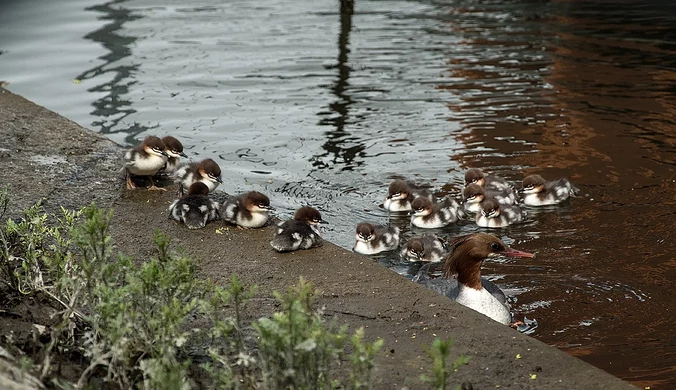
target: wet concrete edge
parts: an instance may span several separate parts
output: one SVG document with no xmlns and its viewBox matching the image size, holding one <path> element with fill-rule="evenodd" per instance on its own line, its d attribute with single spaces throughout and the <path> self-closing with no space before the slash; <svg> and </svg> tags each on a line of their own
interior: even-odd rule
<svg viewBox="0 0 676 390">
<path fill-rule="evenodd" d="M 159 228 L 198 262 L 203 273 L 217 281 L 226 281 L 233 272 L 249 283 L 257 283 L 260 292 L 247 315 L 252 318 L 272 312 L 276 307 L 270 293 L 274 290 L 285 290 L 301 275 L 313 282 L 319 292 L 319 304 L 352 330 L 364 325 L 368 339 L 381 337 L 386 340 L 375 371 L 376 388 L 426 388 L 416 377 L 431 370 L 431 363 L 422 348 L 435 338 L 453 336 L 452 359 L 461 354 L 472 356 L 471 362 L 452 374 L 450 383 L 471 382 L 475 388 L 619 389 L 635 387 L 566 353 L 500 324 L 411 282 L 365 257 L 350 252 L 328 242 L 319 249 L 278 255 L 268 245 L 272 232 L 270 228 L 248 231 L 233 229 L 217 229 L 221 223 L 194 233 L 167 220 L 166 208 L 174 192 L 124 191 L 120 171 L 123 148 L 110 140 L 0 87 L 0 185 L 11 184 L 12 203 L 8 215 L 15 217 L 26 207 L 41 199 L 47 211 L 58 211 L 60 207 L 78 208 L 94 202 L 101 207 L 115 208 L 115 219 L 111 230 L 119 250 L 137 256 L 152 256 L 151 238 L 155 228 Z"/>
</svg>

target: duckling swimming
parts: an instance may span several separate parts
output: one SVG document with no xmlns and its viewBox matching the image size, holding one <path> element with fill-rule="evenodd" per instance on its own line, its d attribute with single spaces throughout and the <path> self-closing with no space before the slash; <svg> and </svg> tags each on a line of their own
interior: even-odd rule
<svg viewBox="0 0 676 390">
<path fill-rule="evenodd" d="M 524 204 L 531 206 L 541 206 L 558 204 L 566 200 L 571 196 L 575 196 L 578 190 L 565 178 L 547 182 L 541 175 L 532 175 L 525 177 L 522 183 L 523 188 L 522 191 L 524 195 Z"/>
<path fill-rule="evenodd" d="M 399 244 L 400 236 L 399 228 L 393 226 L 381 225 L 375 225 L 368 223 L 359 223 L 356 228 L 356 240 L 352 249 L 354 252 L 369 255 L 376 254 L 382 252 L 392 250 L 397 248 Z"/>
</svg>

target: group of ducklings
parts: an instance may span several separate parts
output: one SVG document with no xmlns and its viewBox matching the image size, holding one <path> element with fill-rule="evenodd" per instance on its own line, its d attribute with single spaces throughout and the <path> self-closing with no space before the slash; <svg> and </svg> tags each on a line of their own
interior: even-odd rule
<svg viewBox="0 0 676 390">
<path fill-rule="evenodd" d="M 448 196 L 438 201 L 429 189 L 419 187 L 412 183 L 402 180 L 396 180 L 391 183 L 383 207 L 393 213 L 405 212 L 411 214 L 411 225 L 420 228 L 441 228 L 457 222 L 470 215 L 479 227 L 490 228 L 501 228 L 525 221 L 526 212 L 519 203 L 520 197 L 522 205 L 535 207 L 560 204 L 576 194 L 578 190 L 565 178 L 547 182 L 541 175 L 529 175 L 522 180 L 521 197 L 512 185 L 502 178 L 492 175 L 485 175 L 481 169 L 472 168 L 465 172 L 465 184 L 460 202 Z M 399 245 L 400 232 L 397 227 L 386 225 L 378 225 L 362 222 L 356 228 L 356 243 L 352 249 L 356 252 L 369 255 L 397 249 Z M 431 234 L 410 238 L 400 251 L 401 257 L 412 262 L 440 262 L 446 255 L 446 247 L 443 240 Z"/>
<path fill-rule="evenodd" d="M 140 145 L 131 149 L 125 154 L 124 161 L 127 189 L 137 188 L 132 176 L 147 176 L 150 181 L 149 190 L 166 190 L 155 186 L 153 178 L 170 177 L 179 187 L 178 197 L 169 207 L 169 217 L 183 223 L 190 229 L 201 229 L 208 223 L 219 219 L 246 229 L 263 227 L 268 221 L 272 209 L 269 198 L 260 192 L 252 191 L 229 197 L 221 204 L 208 196 L 222 182 L 220 166 L 210 157 L 197 162 L 180 163 L 179 158 L 187 157 L 179 140 L 171 136 L 162 137 L 147 136 Z M 411 214 L 411 225 L 421 228 L 440 228 L 456 222 L 474 212 L 477 225 L 490 228 L 503 227 L 523 221 L 525 213 L 518 205 L 519 197 L 511 184 L 497 176 L 485 175 L 480 169 L 469 169 L 465 174 L 465 185 L 461 203 L 449 196 L 439 200 L 427 189 L 402 180 L 396 180 L 390 184 L 384 206 L 390 212 L 407 212 Z M 276 251 L 283 252 L 314 248 L 323 242 L 317 225 L 325 222 L 317 210 L 307 205 L 297 210 L 292 219 L 278 224 L 270 244 Z M 541 206 L 561 203 L 577 191 L 566 178 L 547 183 L 540 175 L 530 175 L 523 180 L 523 204 L 530 206 Z M 397 249 L 400 243 L 400 233 L 397 227 L 362 222 L 356 228 L 355 252 L 369 255 Z M 444 242 L 432 234 L 409 239 L 400 252 L 402 258 L 417 262 L 439 262 L 446 254 Z"/>
<path fill-rule="evenodd" d="M 147 176 L 150 182 L 149 190 L 166 190 L 155 185 L 154 178 L 171 177 L 179 187 L 178 198 L 169 205 L 169 217 L 184 224 L 190 229 L 199 229 L 205 227 L 207 223 L 220 219 L 244 229 L 259 228 L 265 225 L 270 217 L 269 212 L 274 209 L 266 195 L 256 191 L 251 191 L 235 196 L 230 196 L 221 204 L 208 196 L 222 181 L 220 167 L 213 159 L 206 159 L 196 162 L 179 163 L 179 158 L 188 156 L 183 152 L 183 144 L 173 136 L 162 137 L 147 136 L 140 145 L 129 150 L 124 157 L 124 165 L 127 189 L 137 189 L 133 176 Z M 317 225 L 324 222 L 316 209 L 306 206 L 297 210 L 292 220 L 279 223 L 270 244 L 277 251 L 284 252 L 310 248 L 320 245 L 322 241 Z"/>
</svg>

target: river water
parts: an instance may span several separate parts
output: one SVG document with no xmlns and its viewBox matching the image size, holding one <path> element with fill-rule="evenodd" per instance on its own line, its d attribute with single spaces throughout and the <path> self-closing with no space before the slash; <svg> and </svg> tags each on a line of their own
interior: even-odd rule
<svg viewBox="0 0 676 390">
<path fill-rule="evenodd" d="M 440 192 L 458 193 L 465 168 L 480 167 L 518 183 L 528 173 L 539 173 L 548 178 L 569 177 L 581 190 L 581 196 L 560 207 L 530 211 L 528 223 L 494 232 L 516 248 L 538 253 L 536 259 L 486 263 L 483 269 L 509 293 L 517 316 L 538 320 L 533 336 L 642 387 L 676 389 L 675 283 L 676 149 L 676 5 L 640 1 L 357 1 L 353 15 L 335 1 L 253 1 L 163 0 L 109 1 L 0 0 L 0 77 L 10 89 L 122 144 L 136 145 L 147 134 L 172 134 L 182 140 L 192 160 L 211 156 L 223 167 L 226 192 L 257 190 L 267 193 L 283 219 L 303 203 L 316 206 L 330 222 L 325 237 L 349 249 L 352 245 L 354 224 L 362 220 L 386 223 L 389 215 L 379 207 L 391 178 L 400 176 L 431 185 Z M 438 231 L 445 236 L 478 231 L 471 222 Z M 391 255 L 375 259 L 405 275 L 407 267 Z M 407 220 L 390 220 L 408 230 Z"/>
</svg>

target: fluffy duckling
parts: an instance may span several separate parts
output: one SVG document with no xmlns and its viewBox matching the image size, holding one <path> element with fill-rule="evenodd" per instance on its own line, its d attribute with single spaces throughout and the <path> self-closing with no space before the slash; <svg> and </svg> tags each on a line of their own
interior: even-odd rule
<svg viewBox="0 0 676 390">
<path fill-rule="evenodd" d="M 183 146 L 181 142 L 176 138 L 172 136 L 166 136 L 161 139 L 165 145 L 165 149 L 164 149 L 168 156 L 167 162 L 164 167 L 160 172 L 161 173 L 171 174 L 177 170 L 179 165 L 179 160 L 181 156 L 185 158 L 189 157 L 183 152 Z"/>
<path fill-rule="evenodd" d="M 466 186 L 463 190 L 463 203 L 465 211 L 473 213 L 479 213 L 481 210 L 481 203 L 484 199 L 489 198 L 495 199 L 499 203 L 505 205 L 513 205 L 517 204 L 517 199 L 516 195 L 512 189 L 506 190 L 499 190 L 485 189 L 477 184 L 473 183 Z"/>
<path fill-rule="evenodd" d="M 322 245 L 322 239 L 317 225 L 321 223 L 326 223 L 322 218 L 318 210 L 308 206 L 305 206 L 298 209 L 295 213 L 293 219 L 279 223 L 270 243 L 273 249 L 279 252 L 286 252 L 295 251 L 301 249 L 308 249 Z"/>
<path fill-rule="evenodd" d="M 174 175 L 175 180 L 179 185 L 179 192 L 182 194 L 184 188 L 189 188 L 194 182 L 202 182 L 209 188 L 209 192 L 213 192 L 218 185 L 222 183 L 221 172 L 220 166 L 212 159 L 208 158 L 198 162 L 192 162 L 184 164 L 177 169 Z"/>
<path fill-rule="evenodd" d="M 524 198 L 523 203 L 530 206 L 541 206 L 558 204 L 566 200 L 571 196 L 575 196 L 578 190 L 565 177 L 558 180 L 547 182 L 541 175 L 529 175 L 522 182 Z"/>
<path fill-rule="evenodd" d="M 152 176 L 156 174 L 165 164 L 168 158 L 168 154 L 164 151 L 165 146 L 162 140 L 155 136 L 148 136 L 143 140 L 142 144 L 133 148 L 126 153 L 124 157 L 124 164 L 127 189 L 137 189 L 136 185 L 132 180 L 131 175 L 148 176 L 150 180 L 151 186 L 147 189 L 152 190 L 164 190 L 166 189 L 156 187 L 153 181 Z"/>
<path fill-rule="evenodd" d="M 209 192 L 208 188 L 204 183 L 196 182 L 191 185 L 188 191 L 188 195 L 182 198 L 176 200 L 169 206 L 170 217 L 177 221 L 182 222 L 190 229 L 201 229 L 209 222 L 213 221 L 219 218 L 219 207 L 218 203 L 207 196 Z"/>
<path fill-rule="evenodd" d="M 268 197 L 260 192 L 251 191 L 238 196 L 229 198 L 221 205 L 222 213 L 222 218 L 226 221 L 244 228 L 258 228 L 264 226 L 269 218 L 269 211 L 274 209 L 270 205 L 270 201 Z"/>
<path fill-rule="evenodd" d="M 400 238 L 400 231 L 398 227 L 383 225 L 375 225 L 368 223 L 359 223 L 356 228 L 356 240 L 352 250 L 357 253 L 368 255 L 376 254 L 381 252 L 393 250 L 398 247 Z"/>
<path fill-rule="evenodd" d="M 503 191 L 507 191 L 512 190 L 512 186 L 504 179 L 494 175 L 485 175 L 481 169 L 474 168 L 468 169 L 465 173 L 465 185 L 467 186 L 473 183 L 477 184 L 482 187 L 488 189 Z"/>
<path fill-rule="evenodd" d="M 453 275 L 458 274 L 458 295 L 454 300 L 505 325 L 511 324 L 511 315 L 508 304 L 501 302 L 483 287 L 480 276 L 480 269 L 483 262 L 486 258 L 500 256 L 533 258 L 533 254 L 512 249 L 495 236 L 483 233 L 477 233 L 455 238 L 451 244 L 452 249 L 444 264 L 444 277 L 448 278 Z"/>
<path fill-rule="evenodd" d="M 412 262 L 440 262 L 448 252 L 444 241 L 434 235 L 424 235 L 420 237 L 415 237 L 408 240 L 405 246 L 403 246 L 400 252 L 400 255 L 402 259 Z"/>
<path fill-rule="evenodd" d="M 440 228 L 455 222 L 464 215 L 464 213 L 457 202 L 451 198 L 447 197 L 437 203 L 433 203 L 429 199 L 422 197 L 418 197 L 413 202 L 411 206 L 412 210 L 411 224 L 417 227 L 424 228 Z"/>
<path fill-rule="evenodd" d="M 393 212 L 411 211 L 411 202 L 417 197 L 422 196 L 428 198 L 433 201 L 435 199 L 429 190 L 417 187 L 412 183 L 397 179 L 391 183 L 388 189 L 388 194 L 383 205 L 386 210 Z"/>
<path fill-rule="evenodd" d="M 526 214 L 521 208 L 515 205 L 502 205 L 490 197 L 482 202 L 482 208 L 481 212 L 476 214 L 476 224 L 481 227 L 492 228 L 500 228 L 524 221 Z"/>
</svg>

